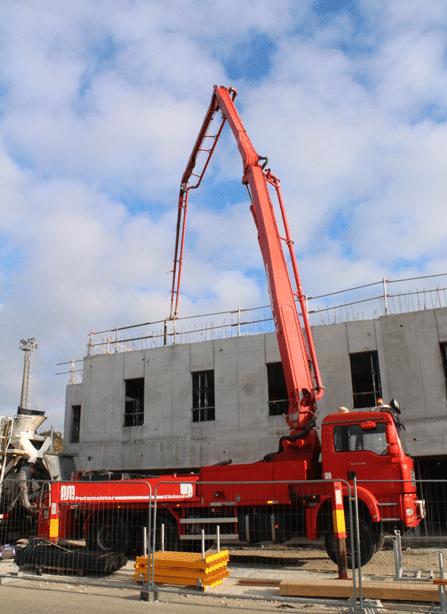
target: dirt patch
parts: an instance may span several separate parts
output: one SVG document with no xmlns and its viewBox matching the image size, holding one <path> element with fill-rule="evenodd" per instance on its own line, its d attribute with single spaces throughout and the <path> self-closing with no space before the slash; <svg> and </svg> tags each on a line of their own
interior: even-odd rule
<svg viewBox="0 0 447 614">
<path fill-rule="evenodd" d="M 259 547 L 241 547 L 229 548 L 231 562 L 233 566 L 244 565 L 258 567 L 271 567 L 289 569 L 294 568 L 301 571 L 329 574 L 337 573 L 337 567 L 328 557 L 322 546 L 309 548 L 297 545 L 277 546 L 270 544 L 265 544 Z M 434 543 L 429 547 L 425 546 L 420 547 L 405 545 L 401 548 L 402 567 L 404 575 L 414 575 L 418 572 L 428 578 L 431 570 L 435 577 L 439 577 L 439 553 L 441 553 L 447 571 L 447 548 L 443 542 L 438 544 Z M 395 556 L 391 539 L 387 539 L 382 549 L 374 555 L 370 562 L 362 568 L 362 574 L 369 576 L 386 576 L 394 579 L 396 572 Z"/>
</svg>

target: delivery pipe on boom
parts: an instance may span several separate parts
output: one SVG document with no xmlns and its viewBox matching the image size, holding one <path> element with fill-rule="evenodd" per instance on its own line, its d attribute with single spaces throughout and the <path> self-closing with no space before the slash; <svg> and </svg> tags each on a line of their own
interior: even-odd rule
<svg viewBox="0 0 447 614">
<path fill-rule="evenodd" d="M 237 143 L 243 164 L 243 183 L 247 188 L 251 202 L 250 206 L 258 233 L 258 239 L 266 271 L 272 309 L 289 399 L 289 409 L 287 420 L 291 433 L 283 443 L 304 439 L 313 428 L 316 416 L 316 401 L 322 397 L 324 392 L 318 365 L 308 317 L 306 304 L 278 180 L 267 167 L 267 159 L 258 155 L 249 138 L 234 104 L 235 89 L 215 86 L 211 102 L 181 181 L 174 262 L 170 319 L 175 320 L 178 312 L 179 292 L 183 259 L 186 219 L 189 191 L 199 187 L 211 159 L 225 123 L 229 124 Z M 284 228 L 284 237 L 280 235 L 269 191 L 270 184 L 276 192 Z M 297 289 L 293 290 L 283 246 L 284 241 L 287 246 Z M 222 115 L 221 123 L 214 135 L 207 134 L 215 115 L 219 109 Z M 195 170 L 199 154 L 205 154 L 205 160 L 200 170 Z M 304 336 L 296 304 L 296 298 L 299 303 L 305 334 Z"/>
<path fill-rule="evenodd" d="M 382 544 L 384 533 L 416 527 L 424 516 L 424 502 L 417 498 L 413 460 L 405 455 L 397 432 L 396 403 L 358 412 L 329 414 L 321 423 L 321 445 L 316 427 L 316 402 L 323 394 L 306 306 L 278 180 L 253 148 L 234 105 L 235 90 L 215 86 L 209 108 L 182 179 L 180 191 L 170 315 L 165 324 L 177 318 L 189 191 L 200 185 L 224 126 L 228 122 L 236 139 L 243 163 L 243 182 L 247 188 L 267 276 L 278 341 L 289 397 L 288 424 L 291 432 L 280 439 L 279 450 L 254 463 L 204 466 L 196 473 L 165 475 L 135 479 L 120 478 L 105 483 L 80 479 L 64 483 L 55 480 L 39 499 L 38 534 L 56 543 L 62 539 L 85 539 L 88 550 L 135 551 L 140 548 L 138 536 L 147 525 L 148 500 L 156 499 L 158 511 L 154 520 L 154 548 L 163 523 L 169 550 L 177 550 L 184 539 L 189 550 L 195 541 L 203 540 L 198 531 L 207 528 L 207 540 L 215 539 L 213 530 L 222 524 L 224 537 L 249 542 L 268 541 L 283 542 L 300 533 L 312 541 L 323 536 L 327 553 L 339 566 L 340 577 L 354 561 L 354 552 L 344 552 L 345 527 L 342 518 L 352 466 L 356 467 L 356 478 L 365 485 L 357 490 L 361 502 L 360 547 L 356 547 L 360 565 L 366 564 Z M 281 237 L 270 196 L 275 194 L 282 221 Z M 346 433 L 353 433 L 359 445 L 353 445 Z M 221 120 L 216 131 L 213 118 Z M 247 483 L 254 483 L 252 488 L 240 487 Z M 298 314 L 297 303 L 302 316 L 302 323 Z"/>
</svg>

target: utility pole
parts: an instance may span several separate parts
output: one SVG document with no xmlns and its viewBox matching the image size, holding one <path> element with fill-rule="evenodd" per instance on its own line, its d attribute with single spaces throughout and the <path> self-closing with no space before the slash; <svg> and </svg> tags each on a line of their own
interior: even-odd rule
<svg viewBox="0 0 447 614">
<path fill-rule="evenodd" d="M 24 366 L 22 384 L 20 407 L 24 409 L 30 409 L 29 405 L 31 392 L 32 378 L 32 363 L 34 350 L 38 347 L 35 342 L 35 338 L 23 339 L 20 342 L 19 347 L 24 353 Z"/>
</svg>

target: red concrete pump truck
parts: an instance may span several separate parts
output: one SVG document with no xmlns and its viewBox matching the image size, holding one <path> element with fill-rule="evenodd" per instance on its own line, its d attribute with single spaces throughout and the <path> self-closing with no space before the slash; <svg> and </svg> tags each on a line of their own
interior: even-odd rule
<svg viewBox="0 0 447 614">
<path fill-rule="evenodd" d="M 149 490 L 157 495 L 157 529 L 163 522 L 166 549 L 178 549 L 182 543 L 190 546 L 200 540 L 202 529 L 206 530 L 206 540 L 212 539 L 219 524 L 222 539 L 235 538 L 245 542 L 275 541 L 284 542 L 300 534 L 312 540 L 324 535 L 327 554 L 337 563 L 338 551 L 333 535 L 331 494 L 334 480 L 357 482 L 360 541 L 359 563 L 364 566 L 380 547 L 385 533 L 417 526 L 424 515 L 424 502 L 417 499 L 413 462 L 404 452 L 398 431 L 401 426 L 395 401 L 368 411 L 340 412 L 325 416 L 321 426 L 321 443 L 316 427 L 317 403 L 324 391 L 318 368 L 306 306 L 278 180 L 267 167 L 267 159 L 259 157 L 248 137 L 234 104 L 235 89 L 215 86 L 211 102 L 181 182 L 171 301 L 171 321 L 177 316 L 189 190 L 199 187 L 226 122 L 230 125 L 243 161 L 243 183 L 247 188 L 266 272 L 279 347 L 289 398 L 288 425 L 291 433 L 281 438 L 278 451 L 267 455 L 261 461 L 249 464 L 207 466 L 197 474 L 173 475 L 98 483 L 81 479 L 51 484 L 39 510 L 39 534 L 54 540 L 85 537 L 89 549 L 127 549 L 147 523 Z M 269 191 L 276 192 L 284 228 L 284 237 L 280 235 Z M 207 134 L 215 116 L 220 111 L 220 125 L 213 135 Z M 287 245 L 291 266 L 287 264 L 282 244 Z M 297 289 L 292 288 L 289 266 L 293 271 Z M 349 487 L 345 483 L 343 493 L 346 508 Z M 300 305 L 304 334 L 295 302 Z M 351 557 L 348 538 L 348 562 Z M 257 482 L 247 487 L 243 482 Z M 197 171 L 199 154 L 202 161 Z"/>
</svg>

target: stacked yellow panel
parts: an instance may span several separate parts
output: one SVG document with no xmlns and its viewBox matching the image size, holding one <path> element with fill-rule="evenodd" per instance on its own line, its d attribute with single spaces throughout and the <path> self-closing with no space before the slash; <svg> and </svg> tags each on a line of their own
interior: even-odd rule
<svg viewBox="0 0 447 614">
<path fill-rule="evenodd" d="M 194 586 L 206 590 L 219 584 L 230 574 L 226 567 L 229 560 L 228 550 L 206 556 L 203 560 L 200 553 L 170 552 L 155 552 L 154 582 L 159 583 L 190 586 Z M 148 557 L 136 557 L 134 578 L 136 582 L 147 581 L 149 576 L 152 572 L 152 555 L 151 564 L 148 569 Z"/>
</svg>

